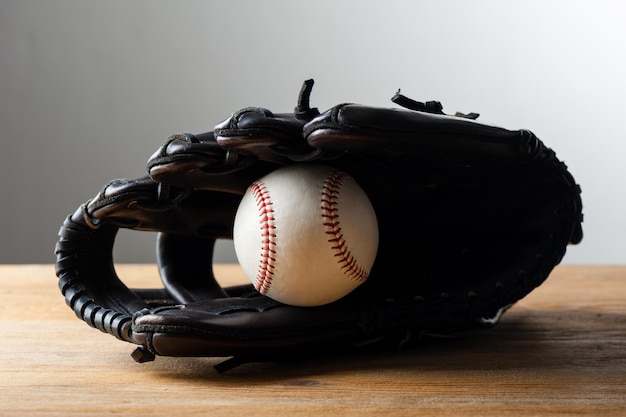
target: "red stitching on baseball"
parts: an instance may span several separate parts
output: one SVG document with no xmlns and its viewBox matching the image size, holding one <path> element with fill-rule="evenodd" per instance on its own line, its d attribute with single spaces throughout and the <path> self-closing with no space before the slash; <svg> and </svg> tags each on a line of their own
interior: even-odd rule
<svg viewBox="0 0 626 417">
<path fill-rule="evenodd" d="M 262 245 L 258 273 L 254 285 L 257 290 L 262 294 L 266 294 L 270 287 L 274 273 L 274 264 L 276 260 L 274 256 L 276 243 L 275 224 L 274 212 L 269 192 L 263 183 L 259 182 L 255 182 L 250 185 L 250 189 L 256 201 L 259 215 L 259 220 L 262 239 Z"/>
<path fill-rule="evenodd" d="M 341 228 L 338 212 L 338 200 L 340 191 L 344 181 L 350 177 L 347 173 L 336 170 L 331 172 L 324 182 L 323 186 L 321 202 L 322 216 L 324 219 L 325 232 L 328 236 L 328 241 L 338 260 L 340 267 L 350 279 L 361 283 L 367 279 L 369 272 L 359 265 L 346 244 Z"/>
</svg>

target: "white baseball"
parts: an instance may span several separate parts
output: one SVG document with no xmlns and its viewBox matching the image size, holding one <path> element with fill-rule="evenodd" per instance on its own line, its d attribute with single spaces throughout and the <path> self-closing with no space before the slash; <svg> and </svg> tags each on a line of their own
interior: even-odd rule
<svg viewBox="0 0 626 417">
<path fill-rule="evenodd" d="M 319 306 L 338 300 L 352 291 L 367 279 L 375 259 L 378 246 L 378 226 L 375 212 L 366 194 L 353 178 L 344 172 L 333 168 L 314 164 L 299 164 L 278 169 L 255 182 L 249 187 L 240 204 L 235 219 L 233 237 L 236 254 L 241 267 L 259 292 L 285 304 L 300 306 Z"/>
</svg>

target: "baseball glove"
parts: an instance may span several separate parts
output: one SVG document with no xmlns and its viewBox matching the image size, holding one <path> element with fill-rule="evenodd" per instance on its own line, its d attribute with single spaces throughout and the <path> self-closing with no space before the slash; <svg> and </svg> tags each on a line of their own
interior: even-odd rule
<svg viewBox="0 0 626 417">
<path fill-rule="evenodd" d="M 378 108 L 355 104 L 340 104 L 322 113 L 308 106 L 313 80 L 304 82 L 294 113 L 276 114 L 264 108 L 245 108 L 234 113 L 208 133 L 172 135 L 148 160 L 148 175 L 135 180 L 113 180 L 65 220 L 58 236 L 56 269 L 61 292 L 78 317 L 94 327 L 138 346 L 132 355 L 138 362 L 153 360 L 155 355 L 231 357 L 221 371 L 241 360 L 265 360 L 315 347 L 350 347 L 383 341 L 403 343 L 427 334 L 445 335 L 493 326 L 508 308 L 542 283 L 564 256 L 567 245 L 582 240 L 580 189 L 562 162 L 531 131 L 503 129 L 475 122 L 476 114 L 445 115 L 439 102 L 419 103 L 398 93 L 391 99 L 399 108 Z M 236 209 L 249 184 L 264 175 L 287 164 L 313 162 L 347 171 L 368 194 L 379 221 L 379 250 L 368 280 L 347 296 L 331 304 L 315 307 L 296 307 L 282 304 L 257 293 L 251 285 L 222 288 L 213 275 L 213 248 L 217 239 L 231 239 Z M 129 289 L 115 272 L 112 251 L 118 229 L 157 231 L 157 260 L 163 289 Z"/>
</svg>

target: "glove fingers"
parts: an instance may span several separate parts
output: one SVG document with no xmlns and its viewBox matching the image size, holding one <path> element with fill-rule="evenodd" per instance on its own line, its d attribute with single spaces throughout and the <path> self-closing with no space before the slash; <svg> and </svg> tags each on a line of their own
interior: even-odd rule
<svg viewBox="0 0 626 417">
<path fill-rule="evenodd" d="M 303 131 L 304 136 L 312 147 L 318 148 L 328 151 L 347 150 L 351 151 L 385 153 L 393 155 L 418 155 L 454 160 L 460 164 L 486 162 L 490 164 L 507 163 L 525 158 L 536 149 L 537 144 L 534 136 L 523 131 L 512 131 L 479 123 L 467 118 L 422 112 L 371 107 L 353 104 L 343 104 L 326 111 L 305 125 Z"/>
<path fill-rule="evenodd" d="M 215 126 L 215 132 L 216 140 L 222 148 L 229 150 L 236 150 L 242 153 L 256 155 L 259 159 L 281 164 L 289 161 L 287 155 L 300 155 L 309 153 L 314 150 L 302 139 L 302 128 L 305 122 L 290 114 L 275 114 L 266 109 L 253 107 L 240 110 L 234 113 L 228 118 Z"/>
<path fill-rule="evenodd" d="M 68 305 L 78 317 L 91 326 L 125 341 L 133 341 L 130 332 L 130 321 L 134 312 L 148 307 L 147 303 L 127 288 L 118 277 L 113 267 L 112 252 L 113 243 L 118 230 L 116 226 L 106 225 L 95 228 L 83 218 L 83 211 L 79 209 L 74 215 L 67 218 L 59 232 L 59 238 L 55 250 L 57 256 L 56 271 L 59 281 L 59 287 Z"/>
<path fill-rule="evenodd" d="M 243 195 L 250 183 L 275 169 L 278 165 L 264 161 L 260 161 L 257 155 L 238 152 L 238 148 L 234 144 L 232 150 L 222 148 L 217 142 L 212 131 L 201 135 L 179 134 L 170 136 L 164 143 L 149 159 L 147 165 L 149 175 L 155 182 L 183 188 L 193 188 L 230 194 Z"/>
<path fill-rule="evenodd" d="M 147 176 L 133 180 L 118 179 L 107 183 L 99 193 L 67 218 L 60 230 L 56 249 L 59 286 L 68 304 L 78 316 L 92 326 L 126 341 L 134 342 L 130 333 L 130 322 L 135 312 L 163 303 L 177 303 L 226 296 L 214 278 L 211 269 L 213 246 L 217 238 L 232 238 L 232 224 L 240 196 L 224 193 L 199 191 L 190 196 L 182 189 L 163 191 L 163 187 Z M 166 289 L 130 290 L 117 275 L 112 256 L 116 235 L 120 228 L 159 232 L 159 266 Z"/>
</svg>

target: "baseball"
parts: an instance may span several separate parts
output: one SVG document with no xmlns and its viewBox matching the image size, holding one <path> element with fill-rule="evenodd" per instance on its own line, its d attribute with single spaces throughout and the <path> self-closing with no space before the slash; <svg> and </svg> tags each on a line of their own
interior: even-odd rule
<svg viewBox="0 0 626 417">
<path fill-rule="evenodd" d="M 375 259 L 378 246 L 378 224 L 372 204 L 363 190 L 349 174 L 333 168 L 314 164 L 299 164 L 278 169 L 251 184 L 239 205 L 234 222 L 233 239 L 237 258 L 244 272 L 259 292 L 282 303 L 297 306 L 319 306 L 338 300 L 352 291 L 367 279 Z"/>
</svg>

